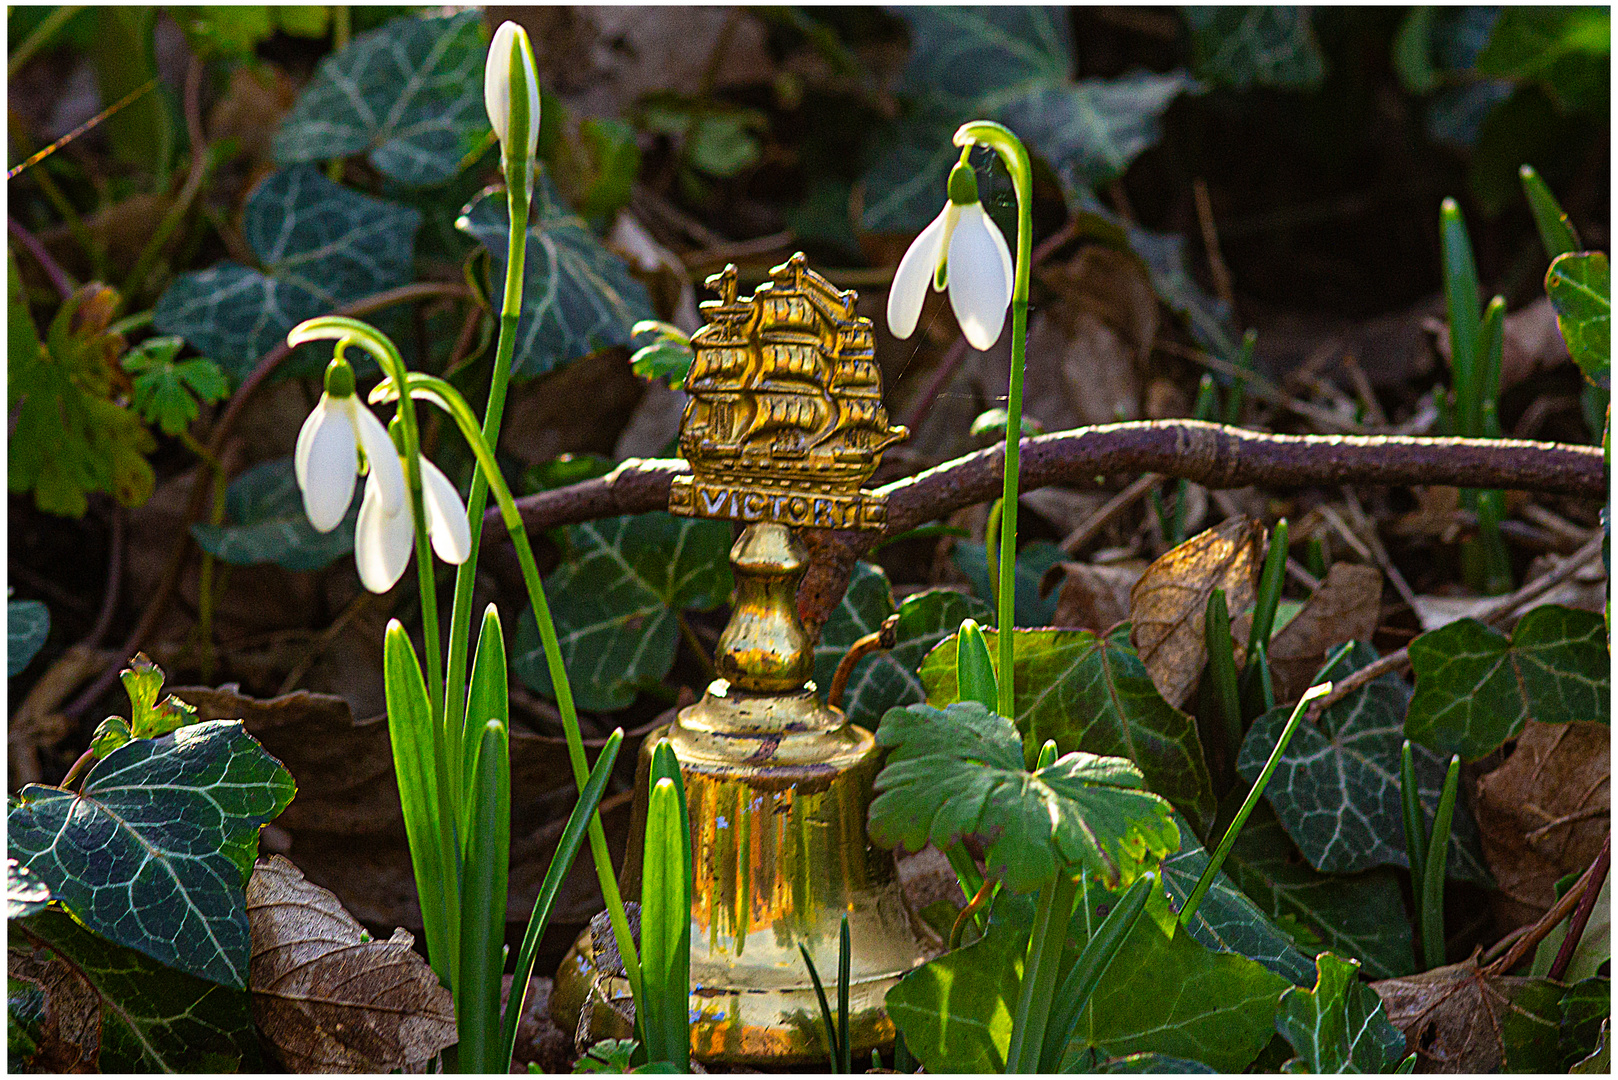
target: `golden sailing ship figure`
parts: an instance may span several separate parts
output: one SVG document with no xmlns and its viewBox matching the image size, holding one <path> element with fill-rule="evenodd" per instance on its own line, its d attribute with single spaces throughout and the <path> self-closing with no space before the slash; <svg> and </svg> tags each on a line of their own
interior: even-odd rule
<svg viewBox="0 0 1618 1080">
<path fill-rule="evenodd" d="M 875 471 L 882 449 L 909 436 L 905 427 L 890 426 L 881 399 L 880 373 L 874 358 L 874 335 L 871 320 L 855 315 L 856 293 L 838 290 L 808 266 L 801 252 L 776 268 L 751 298 L 739 299 L 735 266 L 706 280 L 721 299 L 700 305 L 709 322 L 691 338 L 696 356 L 685 384 L 690 397 L 682 424 L 680 450 L 692 468 L 692 476 L 675 479 L 669 509 L 678 514 L 814 528 L 873 529 L 885 524 L 884 500 L 859 490 Z"/>
<path fill-rule="evenodd" d="M 824 978 L 838 970 L 840 924 L 846 916 L 850 933 L 850 1040 L 857 1061 L 895 1038 L 885 993 L 942 945 L 906 905 L 891 853 L 871 846 L 864 829 L 881 755 L 872 733 L 821 701 L 813 684 L 814 644 L 798 617 L 795 595 L 809 558 L 794 528 L 881 529 L 885 522 L 885 499 L 859 488 L 876 470 L 881 449 L 908 435 L 884 411 L 870 320 L 855 315 L 855 293 L 839 291 L 810 269 L 801 253 L 776 268 L 751 298 L 738 300 L 735 266 L 707 280 L 721 298 L 701 305 L 709 321 L 696 335 L 680 444 L 693 474 L 673 481 L 671 512 L 747 523 L 729 555 L 736 582 L 735 608 L 715 650 L 716 677 L 702 698 L 646 737 L 639 755 L 630 838 L 619 886 L 626 897 L 639 896 L 648 779 L 653 748 L 666 740 L 680 763 L 692 831 L 690 1038 L 692 1056 L 699 1061 L 779 1067 L 825 1063 L 817 996 L 799 951 L 806 948 Z M 629 990 L 601 916 L 598 931 L 582 934 L 560 968 L 550 1002 L 552 1016 L 582 1042 L 632 1033 Z"/>
</svg>

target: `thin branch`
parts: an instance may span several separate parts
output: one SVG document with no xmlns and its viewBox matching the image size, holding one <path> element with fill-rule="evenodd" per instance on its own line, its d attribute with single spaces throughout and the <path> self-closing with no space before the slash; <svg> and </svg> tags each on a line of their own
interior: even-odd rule
<svg viewBox="0 0 1618 1080">
<path fill-rule="evenodd" d="M 41 242 L 16 219 L 8 214 L 8 230 L 14 239 L 31 255 L 44 271 L 55 289 L 64 300 L 71 298 L 74 290 L 71 279 L 49 254 Z"/>
<path fill-rule="evenodd" d="M 1498 977 L 1507 973 L 1544 939 L 1555 926 L 1573 912 L 1593 886 L 1600 891 L 1595 879 L 1598 871 L 1604 876 L 1610 851 L 1610 833 L 1603 845 L 1602 851 L 1592 865 L 1546 914 L 1539 919 L 1526 934 L 1516 940 L 1505 954 L 1484 968 L 1482 974 L 1489 977 Z"/>
</svg>

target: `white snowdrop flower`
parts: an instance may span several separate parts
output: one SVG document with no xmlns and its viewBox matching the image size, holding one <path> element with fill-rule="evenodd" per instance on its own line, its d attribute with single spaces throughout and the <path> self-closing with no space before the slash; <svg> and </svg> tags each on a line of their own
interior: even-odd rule
<svg viewBox="0 0 1618 1080">
<path fill-rule="evenodd" d="M 335 358 L 327 367 L 324 393 L 300 430 L 294 457 L 295 473 L 308 518 L 317 531 L 329 532 L 341 522 L 351 502 L 360 466 L 359 450 L 363 449 L 369 468 L 367 495 L 375 488 L 378 511 L 389 517 L 401 516 L 407 502 L 404 476 L 395 448 L 383 424 L 355 395 L 353 371 L 345 361 Z"/>
<path fill-rule="evenodd" d="M 493 36 L 485 68 L 485 103 L 492 127 L 502 146 L 502 157 L 510 156 L 511 114 L 514 75 L 523 81 L 515 90 L 525 96 L 528 104 L 528 129 L 526 139 L 526 154 L 529 161 L 534 159 L 540 125 L 540 100 L 537 74 L 530 42 L 523 28 L 509 20 L 502 23 Z"/>
<path fill-rule="evenodd" d="M 888 295 L 887 316 L 890 330 L 897 338 L 908 338 L 914 331 L 930 284 L 939 292 L 947 286 L 951 304 L 965 339 L 976 349 L 987 350 L 1000 338 L 1013 289 L 1013 264 L 1006 240 L 980 204 L 975 177 L 969 165 L 960 161 L 949 177 L 949 199 L 941 213 L 919 234 L 899 263 Z"/>
<path fill-rule="evenodd" d="M 410 513 L 389 516 L 368 482 L 355 533 L 355 557 L 362 584 L 371 592 L 386 593 L 396 584 L 408 565 L 415 541 L 414 520 Z M 439 558 L 455 566 L 466 561 L 471 551 L 471 535 L 465 507 L 455 487 L 437 466 L 423 456 L 420 460 L 422 476 L 422 501 L 432 548 Z"/>
</svg>

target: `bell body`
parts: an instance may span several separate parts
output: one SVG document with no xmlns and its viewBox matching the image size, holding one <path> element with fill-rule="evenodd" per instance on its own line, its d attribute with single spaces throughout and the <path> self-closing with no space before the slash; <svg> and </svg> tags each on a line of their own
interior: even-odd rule
<svg viewBox="0 0 1618 1080">
<path fill-rule="evenodd" d="M 803 564 L 801 543 L 781 525 L 750 526 L 731 553 L 738 577 L 737 614 L 720 645 L 719 670 L 739 677 L 714 681 L 701 701 L 681 711 L 674 723 L 649 735 L 639 753 L 629 851 L 620 880 L 625 896 L 638 896 L 650 757 L 659 741 L 670 743 L 681 766 L 692 830 L 691 1051 L 696 1060 L 775 1066 L 824 1064 L 827 1056 L 819 1002 L 798 945 L 807 947 L 831 1001 L 835 1002 L 841 919 L 847 913 L 851 934 L 850 1035 L 856 1056 L 892 1042 L 895 1030 L 884 1009 L 884 996 L 901 976 L 933 955 L 938 942 L 904 903 L 891 854 L 868 844 L 865 822 L 880 755 L 872 734 L 821 703 L 803 681 L 806 644 L 790 598 Z M 589 932 L 581 936 L 559 970 L 551 1001 L 553 1018 L 571 1031 L 595 976 Z M 611 1008 L 592 1009 L 593 1038 L 626 1037 L 630 1028 Z M 616 977 L 601 986 L 609 998 L 628 999 L 627 981 Z M 790 679 L 794 688 L 784 692 L 759 691 Z M 758 673 L 757 689 L 742 689 L 749 671 Z"/>
</svg>

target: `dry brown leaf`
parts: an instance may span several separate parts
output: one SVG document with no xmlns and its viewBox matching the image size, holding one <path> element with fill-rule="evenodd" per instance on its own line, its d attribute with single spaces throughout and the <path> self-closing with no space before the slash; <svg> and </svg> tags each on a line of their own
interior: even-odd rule
<svg viewBox="0 0 1618 1080">
<path fill-rule="evenodd" d="M 286 1067 L 299 1072 L 385 1072 L 426 1062 L 457 1039 L 452 995 L 413 947 L 413 936 L 399 928 L 388 941 L 373 940 L 331 893 L 309 882 L 292 862 L 278 856 L 258 863 L 246 889 L 252 944 L 249 977 L 254 1016 L 263 1039 Z"/>
<path fill-rule="evenodd" d="M 1215 587 L 1224 589 L 1228 609 L 1234 616 L 1254 604 L 1264 533 L 1263 525 L 1249 517 L 1236 517 L 1200 534 L 1164 554 L 1149 566 L 1130 592 L 1131 638 L 1158 691 L 1172 705 L 1179 708 L 1189 699 L 1206 661 L 1204 622 L 1207 603 Z"/>
<path fill-rule="evenodd" d="M 1499 1072 L 1506 1063 L 1504 1035 L 1518 1054 L 1532 1049 L 1526 1043 L 1548 1037 L 1554 1047 L 1561 988 L 1544 980 L 1513 977 L 1491 977 L 1483 973 L 1473 959 L 1410 976 L 1370 983 L 1383 1002 L 1389 1020 L 1406 1036 L 1405 1052 L 1418 1054 L 1415 1072 L 1474 1074 Z M 1505 1034 L 1508 1025 L 1518 1029 Z"/>
<path fill-rule="evenodd" d="M 1059 564 L 1064 576 L 1052 625 L 1062 627 L 1079 627 L 1100 634 L 1130 617 L 1130 593 L 1143 572 L 1139 567 L 1121 566 L 1098 566 L 1087 563 L 1072 562 Z"/>
<path fill-rule="evenodd" d="M 1330 567 L 1327 577 L 1294 618 L 1271 638 L 1268 654 L 1277 701 L 1294 701 L 1308 689 L 1313 677 L 1323 664 L 1328 649 L 1351 640 L 1370 641 L 1378 625 L 1382 587 L 1382 573 L 1374 567 L 1337 561 Z"/>
<path fill-rule="evenodd" d="M 1584 871 L 1595 860 L 1609 825 L 1610 795 L 1610 729 L 1599 723 L 1544 724 L 1530 719 L 1506 762 L 1479 780 L 1476 810 L 1485 856 L 1503 895 L 1497 898 L 1497 912 L 1511 927 L 1534 921 L 1555 903 L 1554 883 L 1567 874 Z"/>
</svg>

